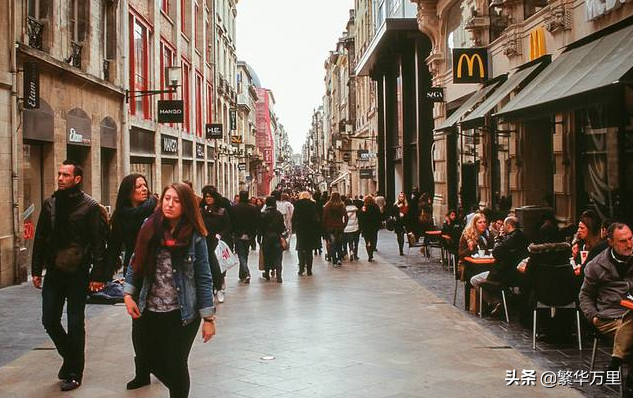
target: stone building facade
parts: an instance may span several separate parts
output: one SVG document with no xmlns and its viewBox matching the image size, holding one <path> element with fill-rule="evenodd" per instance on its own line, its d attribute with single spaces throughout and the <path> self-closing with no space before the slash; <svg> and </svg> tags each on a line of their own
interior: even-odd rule
<svg viewBox="0 0 633 398">
<path fill-rule="evenodd" d="M 251 196 L 257 196 L 257 179 L 258 171 L 263 159 L 263 155 L 257 146 L 256 127 L 256 103 L 258 99 L 257 92 L 257 88 L 260 84 L 259 79 L 252 68 L 245 61 L 238 61 L 237 83 L 238 103 L 238 136 L 242 137 L 243 143 L 239 144 L 238 153 L 241 160 L 238 164 L 238 169 L 240 181 L 240 190 L 247 190 Z"/>
<path fill-rule="evenodd" d="M 433 159 L 436 217 L 457 206 L 472 204 L 504 211 L 531 205 L 553 209 L 562 223 L 574 223 L 582 211 L 592 208 L 603 218 L 632 219 L 633 182 L 631 178 L 633 145 L 633 88 L 629 80 L 633 59 L 629 53 L 633 19 L 633 4 L 619 1 L 606 4 L 600 1 L 566 0 L 485 1 L 477 0 L 413 0 L 418 6 L 418 27 L 432 42 L 432 52 L 425 60 L 431 72 L 434 87 L 445 87 L 445 102 L 436 104 L 433 113 L 435 132 Z M 490 84 L 454 84 L 453 79 L 452 48 L 484 47 L 488 55 Z M 539 87 L 549 87 L 548 93 L 539 93 Z M 613 80 L 602 84 L 601 77 Z"/>
</svg>

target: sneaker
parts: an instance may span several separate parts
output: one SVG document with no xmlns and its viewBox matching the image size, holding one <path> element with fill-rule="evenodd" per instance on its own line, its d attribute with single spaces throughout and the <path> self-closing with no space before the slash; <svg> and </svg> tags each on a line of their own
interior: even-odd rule
<svg viewBox="0 0 633 398">
<path fill-rule="evenodd" d="M 219 290 L 216 295 L 218 303 L 224 303 L 225 299 L 225 291 L 223 290 Z"/>
<path fill-rule="evenodd" d="M 61 391 L 69 391 L 77 389 L 81 384 L 82 383 L 78 381 L 74 378 L 69 378 L 61 382 L 60 387 Z"/>
</svg>

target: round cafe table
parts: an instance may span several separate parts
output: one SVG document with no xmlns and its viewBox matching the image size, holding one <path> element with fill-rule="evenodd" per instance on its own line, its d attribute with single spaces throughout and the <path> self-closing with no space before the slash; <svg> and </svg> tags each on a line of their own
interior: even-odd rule
<svg viewBox="0 0 633 398">
<path fill-rule="evenodd" d="M 472 287 L 470 280 L 473 276 L 483 272 L 492 270 L 495 264 L 495 260 L 493 256 L 477 257 L 468 256 L 463 259 L 461 270 L 461 280 L 464 281 L 464 296 L 465 310 L 470 310 L 470 290 Z"/>
</svg>

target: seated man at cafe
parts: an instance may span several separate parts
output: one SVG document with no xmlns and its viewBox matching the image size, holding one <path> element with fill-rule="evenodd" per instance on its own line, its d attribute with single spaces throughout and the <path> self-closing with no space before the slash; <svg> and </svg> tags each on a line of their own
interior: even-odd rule
<svg viewBox="0 0 633 398">
<path fill-rule="evenodd" d="M 495 259 L 495 265 L 493 269 L 476 275 L 471 278 L 471 285 L 477 289 L 483 284 L 483 299 L 488 303 L 494 306 L 491 314 L 496 314 L 501 307 L 501 300 L 498 295 L 494 295 L 486 289 L 485 281 L 499 282 L 505 285 L 516 285 L 518 281 L 518 275 L 517 266 L 527 255 L 528 240 L 523 232 L 519 227 L 519 220 L 515 217 L 507 217 L 503 222 L 500 233 L 492 250 L 492 254 Z"/>
<path fill-rule="evenodd" d="M 621 305 L 620 301 L 630 293 L 630 288 L 633 284 L 633 235 L 629 226 L 619 222 L 614 222 L 609 227 L 607 234 L 607 240 L 609 247 L 588 263 L 585 269 L 584 280 L 579 296 L 581 309 L 588 320 L 603 334 L 613 336 L 614 340 L 611 360 L 607 370 L 617 370 L 625 360 L 629 369 L 633 369 L 633 359 L 630 355 L 633 351 L 633 313 Z M 626 396 L 633 396 L 633 372 L 630 370 L 626 382 Z"/>
</svg>

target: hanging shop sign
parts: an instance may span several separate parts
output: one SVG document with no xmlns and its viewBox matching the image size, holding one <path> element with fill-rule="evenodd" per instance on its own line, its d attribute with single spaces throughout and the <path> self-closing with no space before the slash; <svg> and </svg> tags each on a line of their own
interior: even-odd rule
<svg viewBox="0 0 633 398">
<path fill-rule="evenodd" d="M 205 155 L 205 149 L 203 144 L 196 143 L 196 157 L 199 159 L 204 159 Z"/>
<path fill-rule="evenodd" d="M 487 80 L 488 76 L 488 54 L 486 48 L 456 48 L 452 50 L 453 62 L 453 83 L 457 84 L 464 83 L 481 83 Z"/>
<path fill-rule="evenodd" d="M 239 135 L 235 135 L 231 136 L 231 143 L 234 144 L 242 144 L 243 142 L 243 137 Z"/>
<path fill-rule="evenodd" d="M 444 102 L 444 88 L 442 87 L 431 87 L 426 90 L 425 95 L 426 100 L 433 102 Z"/>
<path fill-rule="evenodd" d="M 357 160 L 362 161 L 369 161 L 371 157 L 369 150 L 358 150 L 357 153 Z"/>
<path fill-rule="evenodd" d="M 184 119 L 184 102 L 181 100 L 158 100 L 158 123 L 183 123 Z"/>
<path fill-rule="evenodd" d="M 23 79 L 24 107 L 24 109 L 38 109 L 40 106 L 40 94 L 39 65 L 35 62 L 24 62 L 23 66 L 24 70 Z"/>
<path fill-rule="evenodd" d="M 344 152 L 342 156 L 343 161 L 346 162 L 347 162 L 351 161 L 351 157 L 352 159 L 351 153 L 347 152 Z"/>
<path fill-rule="evenodd" d="M 229 112 L 230 125 L 230 129 L 231 131 L 235 131 L 237 128 L 237 120 L 236 109 L 230 109 Z"/>
<path fill-rule="evenodd" d="M 173 155 L 177 155 L 178 153 L 178 140 L 177 138 L 165 135 L 161 135 L 162 147 L 162 153 L 164 154 Z"/>
<path fill-rule="evenodd" d="M 360 169 L 359 172 L 359 178 L 362 179 L 373 179 L 374 177 L 374 170 L 373 168 L 371 169 Z"/>
<path fill-rule="evenodd" d="M 238 170 L 241 171 L 245 171 L 246 169 L 246 163 L 238 163 Z"/>
<path fill-rule="evenodd" d="M 67 130 L 67 140 L 68 144 L 91 146 L 91 121 L 86 112 L 79 108 L 74 108 L 66 114 Z"/>
<path fill-rule="evenodd" d="M 217 124 L 213 123 L 215 124 L 206 124 L 205 127 L 205 134 L 207 139 L 222 139 L 223 137 L 223 125 L 221 124 Z"/>
</svg>

